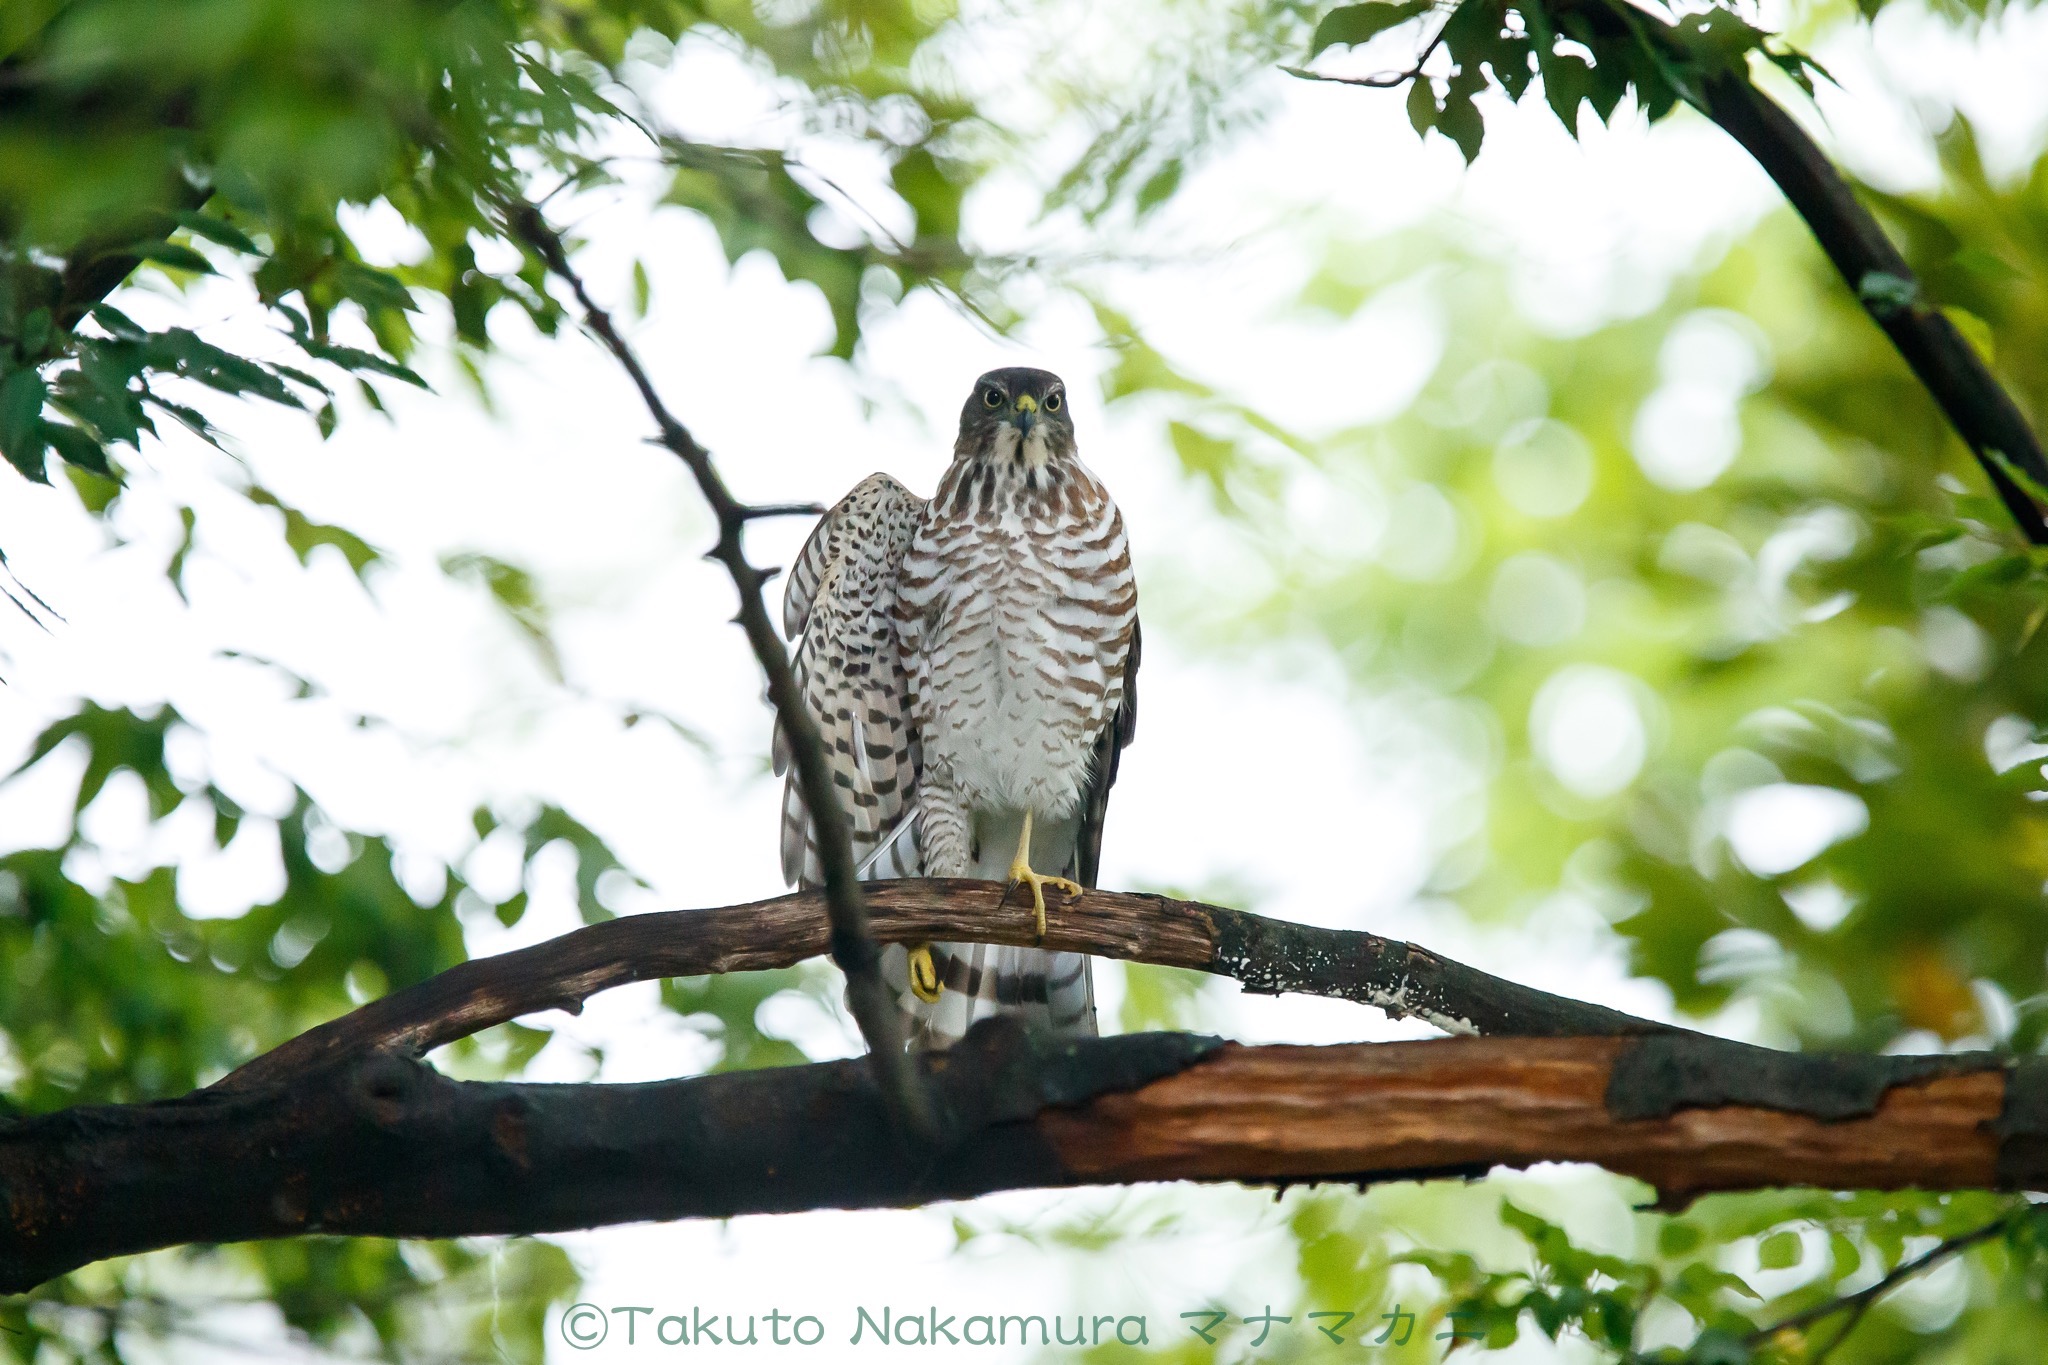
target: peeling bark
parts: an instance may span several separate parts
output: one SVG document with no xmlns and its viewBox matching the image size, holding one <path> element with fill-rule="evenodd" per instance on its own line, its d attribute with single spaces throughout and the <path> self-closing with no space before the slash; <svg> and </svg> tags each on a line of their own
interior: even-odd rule
<svg viewBox="0 0 2048 1365">
<path fill-rule="evenodd" d="M 1049 1043 L 994 1021 L 949 1053 L 919 1058 L 946 1132 L 936 1150 L 905 1144 L 864 1062 L 839 1062 L 638 1085 L 461 1083 L 388 1052 L 317 1068 L 287 1082 L 144 1105 L 80 1108 L 0 1126 L 0 1292 L 16 1292 L 97 1258 L 163 1246 L 311 1233 L 428 1237 L 553 1231 L 631 1221 L 829 1208 L 906 1206 L 1009 1189 L 1164 1180 L 1351 1183 L 1479 1174 L 1494 1166 L 1584 1160 L 1651 1183 L 1668 1205 L 1711 1191 L 1802 1185 L 1842 1188 L 2036 1188 L 2048 1183 L 2048 1068 L 1994 1058 L 1799 1058 L 1809 1080 L 1853 1072 L 1857 1103 L 1845 1107 L 1839 1089 L 1755 1084 L 1761 1050 L 1710 1038 L 1685 1041 L 1686 1088 L 1648 1083 L 1670 1059 L 1666 1038 L 1463 1038 L 1375 1045 L 1247 1047 L 1180 1033 Z"/>
<path fill-rule="evenodd" d="M 1375 1006 L 1396 1017 L 1424 1019 L 1450 1032 L 1556 1037 L 1669 1032 L 1669 1027 L 1506 981 L 1403 942 L 1360 932 L 1323 929 L 1167 897 L 1091 890 L 1076 903 L 1052 910 L 1043 947 L 1203 971 L 1240 980 L 1250 992 L 1322 994 Z M 590 926 L 534 947 L 464 964 L 313 1030 L 250 1062 L 216 1085 L 223 1091 L 259 1086 L 342 1057 L 389 1048 L 421 1053 L 522 1015 L 558 1008 L 576 1012 L 591 994 L 634 981 L 786 967 L 826 952 L 830 935 L 822 896 L 813 890 L 739 906 L 642 914 Z M 896 880 L 864 884 L 870 931 L 880 942 L 958 941 L 1038 945 L 1028 900 L 1004 895 L 1001 883 L 960 880 Z"/>
</svg>

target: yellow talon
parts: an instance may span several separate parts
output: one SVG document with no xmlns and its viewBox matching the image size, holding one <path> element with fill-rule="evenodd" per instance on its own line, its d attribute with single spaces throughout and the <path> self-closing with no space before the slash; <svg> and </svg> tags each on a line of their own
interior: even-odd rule
<svg viewBox="0 0 2048 1365">
<path fill-rule="evenodd" d="M 1047 931 L 1047 915 L 1043 889 L 1049 886 L 1065 894 L 1069 901 L 1080 896 L 1084 889 L 1077 883 L 1064 877 L 1044 876 L 1035 872 L 1029 865 L 1029 847 L 1032 833 L 1033 815 L 1028 808 L 1024 814 L 1023 827 L 1017 852 L 1009 870 L 1009 884 L 1005 891 L 1005 900 L 1010 890 L 1021 884 L 1030 886 L 1032 897 L 1037 938 L 1042 941 Z"/>
<path fill-rule="evenodd" d="M 909 950 L 909 978 L 912 991 L 925 1004 L 937 1004 L 941 998 L 942 992 L 930 944 L 919 944 Z"/>
</svg>

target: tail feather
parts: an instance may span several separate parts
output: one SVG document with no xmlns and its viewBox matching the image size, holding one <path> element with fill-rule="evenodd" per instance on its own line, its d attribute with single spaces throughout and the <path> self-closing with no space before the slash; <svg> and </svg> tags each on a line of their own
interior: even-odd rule
<svg viewBox="0 0 2048 1365">
<path fill-rule="evenodd" d="M 936 1004 L 926 1004 L 907 990 L 907 951 L 895 946 L 884 953 L 884 969 L 893 984 L 900 983 L 914 1047 L 937 1050 L 949 1047 L 981 1019 L 1007 1014 L 1032 1027 L 1063 1035 L 1092 1036 L 1096 1031 L 1091 969 L 1086 955 L 1015 946 L 958 943 L 931 945 L 943 990 Z"/>
<path fill-rule="evenodd" d="M 1093 1036 L 1097 1031 L 1089 956 L 1030 947 L 938 942 L 930 946 L 942 989 L 940 1001 L 928 1005 L 909 990 L 907 953 L 900 949 L 884 954 L 885 977 L 898 992 L 914 1046 L 941 1051 L 962 1037 L 975 1022 L 997 1015 L 1013 1016 L 1028 1027 L 1068 1036 Z M 1021 816 L 1013 820 L 988 821 L 976 832 L 982 854 L 971 875 L 998 879 L 1006 875 L 1008 851 L 1016 846 Z M 1047 822 L 1044 841 L 1033 840 L 1040 852 L 1066 848 L 1062 874 L 1073 876 L 1076 857 L 1072 822 Z"/>
</svg>

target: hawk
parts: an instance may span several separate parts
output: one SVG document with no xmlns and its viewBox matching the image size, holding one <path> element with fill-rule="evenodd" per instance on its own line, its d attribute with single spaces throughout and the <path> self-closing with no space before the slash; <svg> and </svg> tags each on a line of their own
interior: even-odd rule
<svg viewBox="0 0 2048 1365">
<path fill-rule="evenodd" d="M 1095 884 L 1108 795 L 1134 727 L 1140 640 L 1134 579 L 1122 517 L 1102 483 L 1080 462 L 1063 381 L 1042 369 L 1003 368 L 981 376 L 963 408 L 952 462 L 928 503 L 885 474 L 870 475 L 820 521 L 789 575 L 783 619 L 806 707 L 821 730 L 863 877 L 980 877 L 1028 888 L 1042 938 L 1048 888 L 1071 898 Z M 1093 1034 L 1095 1017 L 1088 957 L 1033 948 L 941 943 L 884 949 L 883 968 L 905 1011 L 913 1045 L 944 1049 L 982 1017 L 1005 1013 L 1058 1033 Z M 813 828 L 793 771 L 783 801 L 781 853 L 785 878 L 806 887 L 823 881 Z M 786 737 L 776 733 L 776 771 L 789 768 Z"/>
</svg>

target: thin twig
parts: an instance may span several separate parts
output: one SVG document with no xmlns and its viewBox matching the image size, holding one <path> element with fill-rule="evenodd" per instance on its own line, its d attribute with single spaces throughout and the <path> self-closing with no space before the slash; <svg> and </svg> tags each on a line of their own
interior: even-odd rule
<svg viewBox="0 0 2048 1365">
<path fill-rule="evenodd" d="M 1406 71 L 1369 77 L 1347 77 L 1316 72 L 1303 68 L 1287 67 L 1283 68 L 1287 73 L 1302 79 L 1380 89 L 1396 88 L 1424 75 L 1423 69 L 1442 43 L 1449 24 L 1447 20 L 1415 59 L 1413 65 Z"/>
<path fill-rule="evenodd" d="M 1443 42 L 1451 22 L 1455 19 L 1457 11 L 1455 6 L 1451 15 L 1446 18 L 1406 71 L 1369 77 L 1347 77 L 1324 74 L 1302 68 L 1282 67 L 1287 73 L 1303 79 L 1380 89 L 1395 88 L 1422 77 L 1424 68 Z"/>
<path fill-rule="evenodd" d="M 800 786 L 815 826 L 831 929 L 831 956 L 847 978 L 847 1002 L 867 1044 L 879 1086 L 903 1132 L 925 1141 L 937 1137 L 937 1120 L 920 1079 L 905 1052 L 901 1015 L 880 975 L 879 951 L 870 933 L 847 826 L 816 725 L 804 707 L 791 664 L 766 607 L 763 589 L 771 575 L 751 564 L 744 551 L 743 531 L 756 510 L 739 501 L 724 484 L 709 454 L 664 404 L 642 364 L 568 259 L 563 241 L 531 203 L 505 196 L 497 202 L 512 235 L 532 249 L 573 294 L 589 331 L 608 349 L 632 381 L 659 430 L 661 444 L 685 463 L 718 521 L 719 536 L 710 556 L 725 565 L 739 596 L 738 621 L 764 674 L 777 722 L 789 740 Z"/>
<path fill-rule="evenodd" d="M 806 503 L 753 504 L 742 508 L 741 515 L 748 520 L 756 520 L 795 516 L 823 516 L 827 510 L 821 503 Z"/>
<path fill-rule="evenodd" d="M 2024 1202 L 1993 1222 L 1943 1241 L 1918 1258 L 1904 1262 L 1882 1278 L 1855 1293 L 1838 1297 L 1751 1333 L 1744 1344 L 1754 1347 L 1784 1331 L 1798 1331 L 1846 1309 L 1851 1315 L 1843 1329 L 1810 1364 L 1820 1365 L 1841 1343 L 1878 1299 L 1900 1284 L 1927 1269 L 1970 1248 L 2000 1236 L 2032 1207 Z"/>
</svg>

